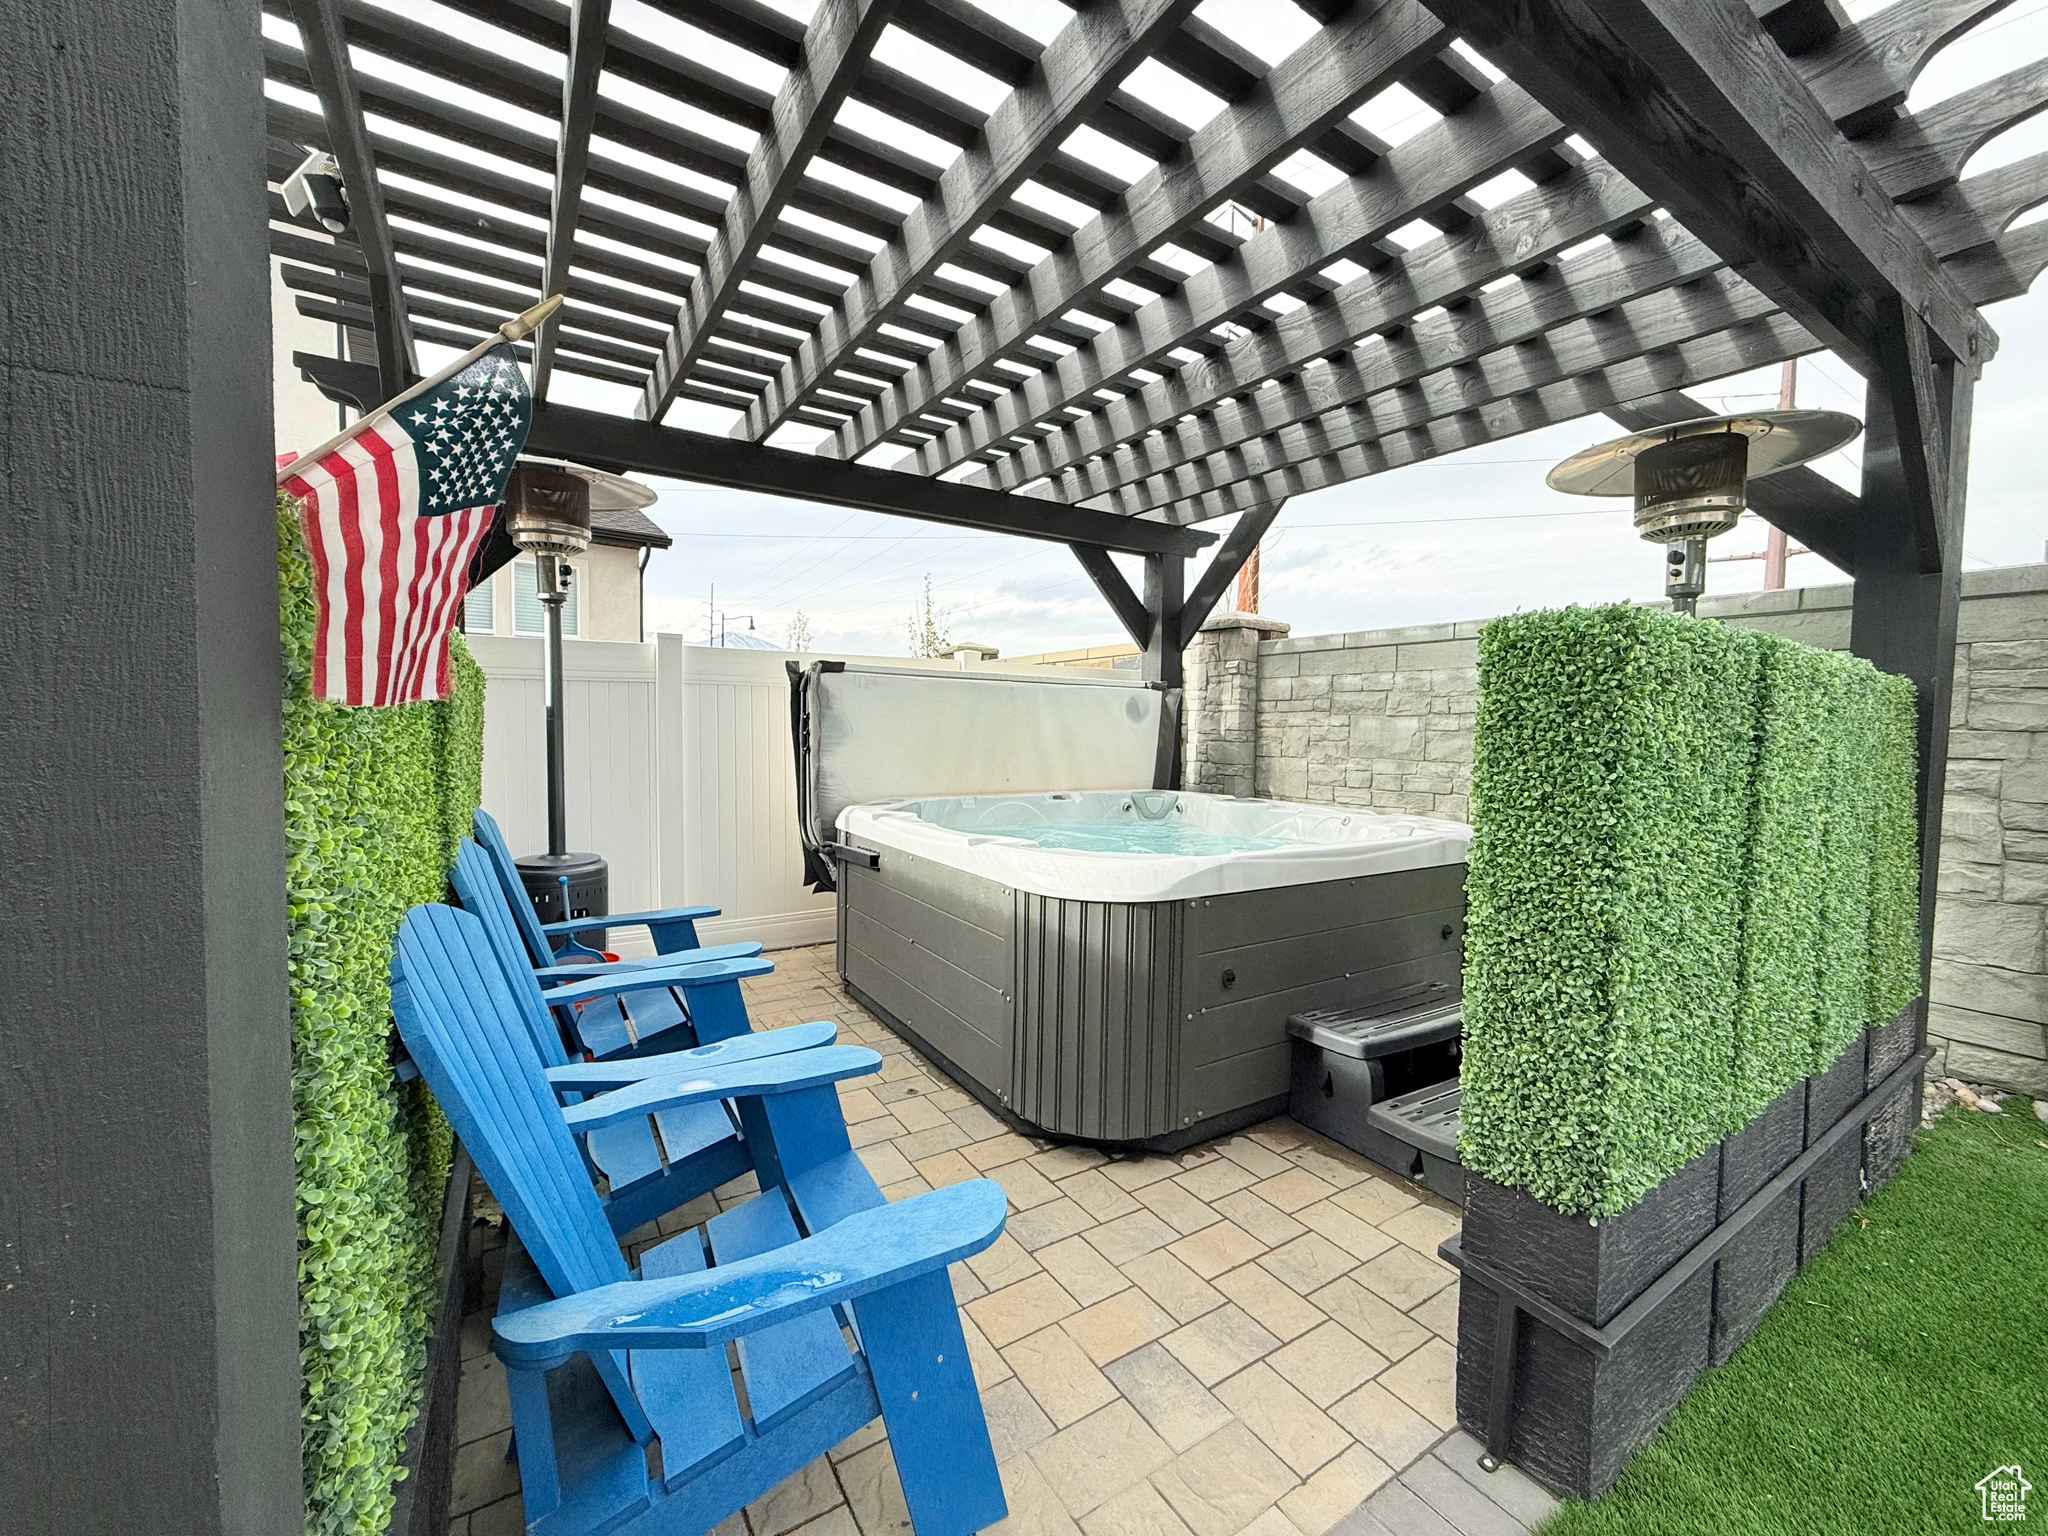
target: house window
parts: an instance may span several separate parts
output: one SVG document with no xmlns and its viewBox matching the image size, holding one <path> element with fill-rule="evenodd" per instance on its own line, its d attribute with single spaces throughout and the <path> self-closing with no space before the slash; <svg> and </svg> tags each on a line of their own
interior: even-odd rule
<svg viewBox="0 0 2048 1536">
<path fill-rule="evenodd" d="M 544 632 L 544 611 L 538 597 L 536 571 L 532 557 L 521 557 L 514 564 L 515 634 L 539 634 Z M 575 571 L 570 583 L 563 609 L 563 635 L 573 637 L 579 634 L 579 592 L 583 572 Z"/>
<path fill-rule="evenodd" d="M 467 593 L 464 599 L 464 629 L 472 634 L 491 634 L 494 629 L 494 603 L 493 584 L 487 580 Z"/>
</svg>

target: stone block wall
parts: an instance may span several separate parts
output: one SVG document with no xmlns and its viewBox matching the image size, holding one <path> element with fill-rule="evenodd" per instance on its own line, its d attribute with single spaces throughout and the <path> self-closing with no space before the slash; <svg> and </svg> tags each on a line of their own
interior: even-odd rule
<svg viewBox="0 0 2048 1536">
<path fill-rule="evenodd" d="M 1940 1053 L 1933 1070 L 2048 1096 L 2048 564 L 1967 573 L 1964 578 L 1931 996 L 1930 1031 Z M 1222 614 L 1189 648 L 1186 783 L 1214 791 L 1467 818 L 1479 622 L 1261 640 L 1254 669 L 1243 664 L 1251 631 Z M 1701 613 L 1837 650 L 1848 645 L 1851 588 L 1841 585 L 1706 599 Z M 1243 760 L 1247 745 L 1253 764 L 1247 788 Z"/>
</svg>

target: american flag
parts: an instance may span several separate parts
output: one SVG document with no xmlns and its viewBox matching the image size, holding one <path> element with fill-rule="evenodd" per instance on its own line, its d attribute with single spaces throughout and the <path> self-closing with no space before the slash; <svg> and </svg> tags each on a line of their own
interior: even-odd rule
<svg viewBox="0 0 2048 1536">
<path fill-rule="evenodd" d="M 510 344 L 501 344 L 341 443 L 283 483 L 298 500 L 318 606 L 312 684 L 317 700 L 353 705 L 394 705 L 446 697 L 449 685 L 448 634 L 464 592 L 469 559 L 491 523 L 531 424 L 531 396 Z"/>
</svg>

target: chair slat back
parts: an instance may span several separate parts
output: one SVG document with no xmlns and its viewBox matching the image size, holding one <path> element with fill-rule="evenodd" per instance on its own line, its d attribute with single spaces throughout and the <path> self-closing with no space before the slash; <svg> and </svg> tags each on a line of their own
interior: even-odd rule
<svg viewBox="0 0 2048 1536">
<path fill-rule="evenodd" d="M 475 842 L 463 839 L 450 878 L 464 911 L 477 916 L 519 1006 L 518 1012 L 545 1066 L 565 1065 L 569 1057 L 518 933 L 516 923 L 488 854 Z"/>
<path fill-rule="evenodd" d="M 402 923 L 392 964 L 393 1010 L 405 1043 L 451 1123 L 514 1224 L 548 1287 L 559 1298 L 631 1277 L 560 1108 L 479 918 L 437 903 L 415 906 Z"/>
<path fill-rule="evenodd" d="M 531 898 L 526 891 L 501 830 L 493 817 L 480 807 L 474 811 L 472 821 L 475 840 L 486 852 L 518 929 L 519 936 L 529 955 L 529 965 L 536 967 L 557 964 L 553 949 L 546 938 Z"/>
</svg>

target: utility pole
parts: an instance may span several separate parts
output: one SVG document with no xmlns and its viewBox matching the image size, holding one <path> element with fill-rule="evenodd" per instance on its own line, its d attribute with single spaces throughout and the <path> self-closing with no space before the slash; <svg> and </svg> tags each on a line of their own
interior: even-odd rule
<svg viewBox="0 0 2048 1536">
<path fill-rule="evenodd" d="M 1768 530 L 1764 562 L 1763 589 L 1767 591 L 1783 590 L 1785 586 L 1788 551 L 1788 542 L 1785 531 L 1772 524 Z M 1786 360 L 1782 367 L 1779 409 L 1793 409 L 1796 401 L 1798 363 L 1796 358 Z"/>
</svg>

